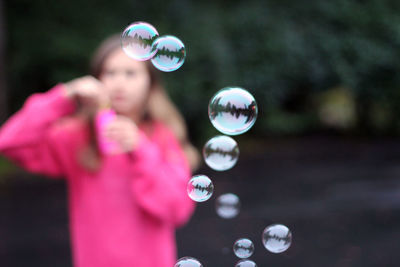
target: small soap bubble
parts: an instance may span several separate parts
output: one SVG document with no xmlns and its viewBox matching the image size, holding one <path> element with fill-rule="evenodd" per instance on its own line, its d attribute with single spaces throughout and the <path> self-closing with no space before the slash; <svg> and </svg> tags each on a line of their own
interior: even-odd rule
<svg viewBox="0 0 400 267">
<path fill-rule="evenodd" d="M 196 259 L 192 257 L 183 257 L 178 260 L 174 266 L 175 267 L 203 267 L 203 265 Z"/>
<path fill-rule="evenodd" d="M 206 163 L 211 169 L 218 171 L 224 171 L 229 169 L 233 167 L 236 163 L 238 159 L 239 155 L 239 149 L 237 144 L 235 140 L 228 136 L 221 135 L 212 138 L 204 145 L 203 152 L 203 156 Z"/>
<path fill-rule="evenodd" d="M 257 104 L 254 98 L 249 92 L 242 88 L 238 87 L 225 87 L 216 93 L 211 99 L 208 108 L 208 112 L 210 120 L 214 127 L 221 132 L 228 135 L 239 135 L 249 130 L 256 121 L 258 110 Z"/>
<path fill-rule="evenodd" d="M 185 60 L 186 54 L 185 47 L 181 40 L 174 36 L 169 35 L 165 35 L 160 37 L 155 40 L 152 46 L 152 50 L 155 54 L 151 61 L 156 68 L 162 71 L 167 72 L 171 72 L 176 70 L 180 68 L 183 64 Z"/>
<path fill-rule="evenodd" d="M 254 252 L 254 245 L 252 241 L 246 238 L 242 238 L 235 241 L 233 248 L 233 250 L 236 256 L 243 259 L 243 258 L 247 258 L 251 256 Z"/>
<path fill-rule="evenodd" d="M 131 58 L 136 60 L 143 61 L 153 58 L 157 51 L 152 49 L 152 45 L 154 41 L 159 35 L 157 31 L 151 24 L 144 22 L 135 22 L 126 27 L 121 36 L 121 45 L 124 52 Z"/>
<path fill-rule="evenodd" d="M 238 196 L 234 194 L 230 193 L 229 193 L 221 195 L 217 198 L 216 203 L 216 211 L 219 216 L 225 219 L 230 219 L 235 217 L 239 214 L 240 208 L 240 201 Z"/>
<path fill-rule="evenodd" d="M 251 260 L 240 260 L 240 261 L 236 263 L 235 267 L 257 267 L 256 263 Z"/>
<path fill-rule="evenodd" d="M 203 202 L 207 200 L 212 196 L 214 187 L 212 182 L 207 176 L 203 175 L 197 175 L 192 177 L 188 183 L 187 187 L 187 191 L 190 198 L 195 201 L 198 202 Z"/>
<path fill-rule="evenodd" d="M 285 251 L 290 247 L 292 240 L 292 234 L 290 230 L 284 225 L 280 224 L 276 224 L 268 226 L 264 229 L 262 236 L 262 241 L 266 249 L 273 253 L 280 253 Z"/>
</svg>

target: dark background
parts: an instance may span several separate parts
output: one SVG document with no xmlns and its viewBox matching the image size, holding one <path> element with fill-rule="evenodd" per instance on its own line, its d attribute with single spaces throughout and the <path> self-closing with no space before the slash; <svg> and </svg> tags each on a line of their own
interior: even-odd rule
<svg viewBox="0 0 400 267">
<path fill-rule="evenodd" d="M 4 120 L 20 108 L 27 97 L 34 92 L 45 91 L 58 82 L 64 82 L 87 74 L 89 60 L 94 49 L 108 35 L 120 32 L 132 21 L 145 21 L 154 25 L 161 35 L 173 34 L 186 44 L 187 56 L 184 66 L 176 71 L 162 75 L 169 94 L 185 116 L 192 141 L 200 149 L 207 140 L 218 133 L 207 119 L 207 104 L 212 95 L 222 87 L 233 85 L 244 87 L 255 96 L 259 109 L 258 121 L 249 132 L 236 138 L 242 153 L 237 166 L 226 172 L 215 172 L 204 166 L 198 172 L 210 175 L 216 185 L 212 200 L 200 204 L 189 224 L 178 231 L 179 256 L 194 256 L 206 266 L 233 266 L 237 260 L 232 252 L 233 242 L 240 237 L 249 237 L 255 244 L 256 250 L 252 259 L 260 266 L 399 266 L 400 212 L 399 152 L 400 114 L 400 2 L 386 0 L 344 1 L 273 0 L 263 1 L 127 1 L 88 1 L 0 0 L 0 119 Z M 0 163 L 0 243 L 0 266 L 71 266 L 64 183 L 28 175 L 3 159 Z M 293 245 L 287 252 L 276 255 L 265 250 L 261 243 L 261 232 L 271 223 L 283 223 L 293 231 Z M 236 193 L 242 200 L 242 211 L 236 219 L 222 220 L 214 212 L 214 197 L 227 192 Z"/>
</svg>

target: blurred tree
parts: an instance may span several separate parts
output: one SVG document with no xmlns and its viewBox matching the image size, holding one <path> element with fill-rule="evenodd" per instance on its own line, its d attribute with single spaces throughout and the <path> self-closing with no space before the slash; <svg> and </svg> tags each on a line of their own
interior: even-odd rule
<svg viewBox="0 0 400 267">
<path fill-rule="evenodd" d="M 101 40 L 110 34 L 122 31 L 126 25 L 134 21 L 147 21 L 154 25 L 161 35 L 170 34 L 177 36 L 186 44 L 187 58 L 182 68 L 172 73 L 163 73 L 168 91 L 188 121 L 191 134 L 199 142 L 204 142 L 206 138 L 216 134 L 207 117 L 207 103 L 214 93 L 223 87 L 231 85 L 243 86 L 255 96 L 261 112 L 255 126 L 248 134 L 300 134 L 325 128 L 319 119 L 317 104 L 313 105 L 314 95 L 331 88 L 340 87 L 347 88 L 355 101 L 355 126 L 341 131 L 357 131 L 363 133 L 400 134 L 400 76 L 396 74 L 400 71 L 400 2 L 391 0 L 372 0 L 358 1 L 338 0 L 326 1 L 290 0 L 209 1 L 178 0 L 166 1 L 141 1 L 121 0 L 117 2 L 102 0 L 72 1 L 62 0 L 55 2 L 49 1 L 5 0 L 8 26 L 8 71 L 11 111 L 18 109 L 26 97 L 33 92 L 46 90 L 55 83 L 86 74 L 88 62 L 93 50 Z M 380 115 L 374 114 L 375 109 Z M 386 114 L 392 115 L 385 119 Z"/>
<path fill-rule="evenodd" d="M 6 39 L 5 41 L 6 33 L 5 35 L 6 28 L 4 16 L 3 6 L 3 2 L 4 1 L 0 0 L 0 123 L 4 122 L 8 115 L 7 110 L 8 105 L 7 104 L 7 89 L 6 85 L 5 56 L 5 51 Z"/>
</svg>

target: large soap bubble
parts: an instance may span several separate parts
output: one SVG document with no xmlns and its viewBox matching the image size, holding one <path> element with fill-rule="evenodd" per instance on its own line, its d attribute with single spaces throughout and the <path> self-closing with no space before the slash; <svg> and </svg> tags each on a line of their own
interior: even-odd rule
<svg viewBox="0 0 400 267">
<path fill-rule="evenodd" d="M 241 238 L 241 239 L 236 240 L 233 247 L 233 250 L 236 256 L 243 259 L 243 258 L 247 258 L 251 256 L 254 252 L 254 246 L 253 242 L 249 239 L 245 238 Z"/>
<path fill-rule="evenodd" d="M 258 110 L 257 104 L 254 98 L 249 92 L 242 88 L 238 87 L 226 87 L 217 92 L 210 101 L 208 108 L 208 112 L 210 120 L 214 127 L 221 132 L 228 135 L 239 135 L 249 130 L 256 121 Z"/>
<path fill-rule="evenodd" d="M 121 45 L 124 52 L 130 57 L 135 60 L 144 61 L 153 58 L 157 51 L 152 50 L 152 45 L 154 41 L 159 35 L 157 31 L 151 24 L 144 22 L 135 22 L 126 27 L 121 36 Z"/>
<path fill-rule="evenodd" d="M 238 196 L 229 192 L 218 197 L 216 201 L 216 211 L 219 216 L 225 219 L 230 219 L 235 217 L 239 214 L 240 208 L 240 201 Z"/>
<path fill-rule="evenodd" d="M 292 234 L 290 230 L 284 225 L 280 224 L 276 224 L 268 226 L 264 229 L 262 236 L 262 241 L 266 249 L 273 253 L 280 253 L 285 251 L 290 247 L 292 240 Z"/>
<path fill-rule="evenodd" d="M 181 67 L 185 61 L 186 53 L 185 47 L 181 40 L 174 36 L 169 35 L 165 35 L 160 37 L 155 40 L 152 46 L 152 50 L 155 54 L 151 61 L 156 68 L 162 71 L 167 72 L 175 71 Z"/>
<path fill-rule="evenodd" d="M 214 170 L 219 171 L 224 171 L 229 169 L 233 167 L 236 163 L 238 159 L 239 155 L 239 149 L 237 144 L 235 140 L 228 136 L 224 136 L 220 135 L 222 136 L 217 136 L 212 138 L 204 145 L 203 152 L 203 156 L 205 161 L 208 166 Z"/>
<path fill-rule="evenodd" d="M 240 261 L 236 263 L 235 267 L 257 267 L 256 263 L 251 260 L 244 259 L 246 260 L 240 260 Z"/>
<path fill-rule="evenodd" d="M 175 267 L 203 267 L 203 265 L 196 259 L 192 257 L 183 257 L 178 260 L 174 266 Z"/>
<path fill-rule="evenodd" d="M 188 181 L 187 190 L 188 194 L 191 199 L 197 202 L 203 202 L 207 200 L 212 196 L 214 188 L 212 182 L 207 176 L 203 175 L 196 175 L 191 178 L 189 182 Z"/>
</svg>

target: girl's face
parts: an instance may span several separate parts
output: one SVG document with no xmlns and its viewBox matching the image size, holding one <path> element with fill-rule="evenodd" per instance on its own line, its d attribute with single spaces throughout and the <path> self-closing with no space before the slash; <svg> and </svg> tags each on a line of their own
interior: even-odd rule
<svg viewBox="0 0 400 267">
<path fill-rule="evenodd" d="M 141 116 L 150 91 L 151 81 L 148 69 L 144 62 L 134 60 L 125 55 L 122 49 L 116 49 L 104 61 L 102 72 L 99 78 L 101 82 L 105 85 L 106 92 L 110 98 L 112 107 L 114 108 L 117 113 L 136 118 Z"/>
</svg>

